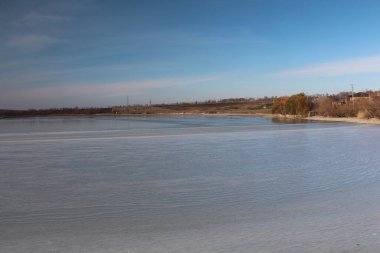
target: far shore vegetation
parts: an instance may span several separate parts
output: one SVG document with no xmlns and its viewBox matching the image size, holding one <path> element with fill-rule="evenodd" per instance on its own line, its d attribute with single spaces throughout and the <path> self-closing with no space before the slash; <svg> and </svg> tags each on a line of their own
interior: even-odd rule
<svg viewBox="0 0 380 253">
<path fill-rule="evenodd" d="M 285 117 L 297 117 L 301 118 L 311 116 L 333 117 L 340 118 L 356 117 L 362 119 L 369 119 L 373 118 L 380 119 L 380 91 L 367 91 L 358 93 L 348 92 L 343 92 L 331 95 L 316 95 L 308 96 L 303 93 L 300 93 L 289 96 L 275 97 L 251 98 L 235 98 L 187 103 L 122 105 L 118 106 L 97 108 L 60 108 L 40 109 L 18 110 L 0 110 L 0 117 L 4 118 L 11 117 L 43 116 L 84 115 L 148 115 L 171 114 L 217 114 L 258 115 L 273 114 Z"/>
</svg>

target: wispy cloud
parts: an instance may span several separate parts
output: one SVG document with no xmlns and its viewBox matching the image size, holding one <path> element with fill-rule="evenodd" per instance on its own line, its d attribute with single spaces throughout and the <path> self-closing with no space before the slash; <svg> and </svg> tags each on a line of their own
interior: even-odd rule
<svg viewBox="0 0 380 253">
<path fill-rule="evenodd" d="M 152 64 L 148 65 L 130 64 L 124 64 L 104 65 L 80 67 L 71 67 L 52 69 L 45 65 L 49 63 L 42 63 L 46 66 L 41 69 L 41 67 L 33 68 L 27 67 L 27 65 L 36 65 L 40 64 L 39 62 L 27 61 L 15 61 L 17 62 L 0 63 L 0 71 L 4 71 L 0 78 L 0 83 L 3 89 L 11 89 L 14 87 L 26 87 L 30 85 L 53 83 L 62 83 L 61 77 L 70 77 L 70 79 L 76 78 L 76 84 L 80 83 L 85 80 L 89 80 L 89 77 L 96 75 L 113 73 L 128 76 L 129 73 L 139 73 L 160 72 L 170 70 L 173 68 L 173 64 L 164 64 L 162 63 L 158 65 Z M 21 70 L 25 68 L 28 70 Z"/>
<path fill-rule="evenodd" d="M 146 90 L 165 88 L 177 86 L 182 86 L 200 84 L 219 79 L 214 76 L 203 76 L 205 77 L 183 78 L 151 80 L 144 80 L 125 82 L 108 83 L 98 84 L 77 84 L 63 85 L 52 87 L 40 87 L 20 89 L 16 89 L 4 91 L 0 94 L 0 99 L 5 102 L 14 101 L 36 101 L 40 102 L 46 100 L 64 101 L 76 98 L 86 98 L 91 97 L 92 99 L 101 98 L 105 99 L 115 97 L 122 97 L 128 94 L 136 94 Z"/>
<path fill-rule="evenodd" d="M 10 37 L 7 43 L 9 47 L 16 47 L 26 49 L 34 49 L 39 48 L 53 44 L 61 42 L 61 40 L 57 38 L 42 34 L 30 34 L 26 35 L 21 35 Z"/>
<path fill-rule="evenodd" d="M 33 26 L 39 25 L 43 23 L 62 22 L 71 21 L 72 19 L 71 17 L 58 15 L 54 14 L 45 14 L 33 12 L 26 15 L 16 22 L 22 25 Z"/>
<path fill-rule="evenodd" d="M 45 74 L 51 76 L 64 74 L 85 73 L 105 73 L 109 72 L 126 71 L 135 70 L 137 66 L 124 64 L 119 64 L 119 65 L 99 66 L 86 67 L 72 68 L 45 72 Z"/>
<path fill-rule="evenodd" d="M 67 86 L 63 87 L 59 87 L 47 88 L 53 91 L 58 89 L 60 90 L 68 95 L 87 95 L 90 93 L 94 95 L 105 97 L 114 97 L 123 96 L 127 93 L 134 93 L 139 91 L 146 90 L 165 88 L 177 86 L 182 86 L 198 84 L 203 83 L 217 79 L 217 77 L 211 76 L 205 76 L 207 77 L 189 78 L 177 78 L 169 79 L 147 80 L 132 81 L 126 82 L 106 83 L 98 85 L 84 84 Z"/>
<path fill-rule="evenodd" d="M 125 40 L 130 43 L 136 42 L 140 44 L 149 43 L 169 45 L 182 45 L 186 46 L 191 45 L 201 46 L 214 45 L 223 45 L 239 43 L 259 44 L 267 42 L 263 38 L 259 38 L 250 32 L 243 29 L 231 29 L 226 28 L 225 30 L 221 31 L 187 31 L 169 30 L 151 31 L 143 33 L 137 34 L 132 37 L 128 36 Z"/>
<path fill-rule="evenodd" d="M 8 16 L 4 21 L 4 26 L 8 27 L 8 31 L 3 32 L 2 46 L 20 49 L 40 49 L 50 45 L 62 42 L 62 39 L 49 35 L 53 33 L 59 34 L 61 24 L 74 19 L 72 17 L 60 15 L 47 11 L 42 11 L 40 12 L 30 12 L 19 17 Z M 0 35 L 2 35 L 1 30 Z"/>
<path fill-rule="evenodd" d="M 302 68 L 286 70 L 281 72 L 275 73 L 276 76 L 285 77 L 311 76 L 337 75 L 347 74 L 368 73 L 380 73 L 380 55 L 375 56 L 359 58 L 341 61 L 330 62 L 312 66 Z"/>
</svg>

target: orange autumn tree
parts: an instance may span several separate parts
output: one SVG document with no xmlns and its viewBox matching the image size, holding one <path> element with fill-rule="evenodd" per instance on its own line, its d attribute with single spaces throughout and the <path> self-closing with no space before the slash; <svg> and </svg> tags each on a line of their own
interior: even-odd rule
<svg viewBox="0 0 380 253">
<path fill-rule="evenodd" d="M 289 97 L 285 96 L 277 98 L 276 98 L 273 103 L 272 108 L 272 113 L 275 114 L 281 114 L 285 115 L 286 113 L 286 105 L 289 99 Z"/>
<path fill-rule="evenodd" d="M 303 93 L 299 93 L 299 94 L 292 95 L 291 97 L 280 97 L 278 98 L 273 102 L 272 113 L 276 114 L 277 113 L 284 115 L 288 114 L 289 115 L 295 115 L 306 116 L 309 111 L 309 105 L 307 96 Z"/>
</svg>

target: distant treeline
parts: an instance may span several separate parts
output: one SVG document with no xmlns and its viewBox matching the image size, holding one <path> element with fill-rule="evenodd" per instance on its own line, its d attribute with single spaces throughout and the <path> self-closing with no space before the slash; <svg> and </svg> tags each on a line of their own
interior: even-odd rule
<svg viewBox="0 0 380 253">
<path fill-rule="evenodd" d="M 262 113 L 270 113 L 270 109 L 273 114 L 292 115 L 303 117 L 309 115 L 317 115 L 329 117 L 349 117 L 372 118 L 380 118 L 380 91 L 357 92 L 359 93 L 347 92 L 343 92 L 332 95 L 316 95 L 308 96 L 303 93 L 299 93 L 291 96 L 255 98 L 232 98 L 216 100 L 154 104 L 145 104 L 96 108 L 95 107 L 87 108 L 61 108 L 18 110 L 0 110 L 0 117 L 50 116 L 59 115 L 84 115 L 107 114 L 152 114 L 175 113 L 215 113 L 249 114 Z"/>
<path fill-rule="evenodd" d="M 112 109 L 111 107 L 103 108 L 80 108 L 77 107 L 73 108 L 59 108 L 41 109 L 35 110 L 37 109 L 21 110 L 0 110 L 0 116 L 3 117 L 14 117 L 35 116 L 42 116 L 65 115 L 86 115 L 103 114 L 112 113 Z"/>
<path fill-rule="evenodd" d="M 81 108 L 77 107 L 71 108 L 60 108 L 40 109 L 18 110 L 0 110 L 0 117 L 15 117 L 38 116 L 70 115 L 83 115 L 106 114 L 116 114 L 120 113 L 131 114 L 150 114 L 184 112 L 192 111 L 194 108 L 206 113 L 210 113 L 210 111 L 202 111 L 206 108 L 222 108 L 226 110 L 235 108 L 237 104 L 243 105 L 248 104 L 255 109 L 260 108 L 264 105 L 271 106 L 274 97 L 265 97 L 263 98 L 233 98 L 216 100 L 212 100 L 188 102 L 164 103 L 158 104 L 146 104 L 122 105 L 112 107 L 100 108 L 93 107 L 89 108 Z M 231 107 L 231 104 L 235 106 L 234 108 Z"/>
<path fill-rule="evenodd" d="M 264 96 L 266 97 L 258 98 L 228 98 L 216 100 L 217 99 L 212 99 L 201 101 L 188 102 L 184 102 L 166 103 L 156 104 L 153 106 L 158 106 L 177 105 L 201 105 L 214 104 L 218 104 L 235 103 L 233 104 L 240 103 L 248 103 L 252 102 L 261 103 L 270 103 L 271 105 L 272 101 L 277 97 L 270 97 Z M 143 106 L 141 105 L 136 105 L 139 106 Z"/>
</svg>

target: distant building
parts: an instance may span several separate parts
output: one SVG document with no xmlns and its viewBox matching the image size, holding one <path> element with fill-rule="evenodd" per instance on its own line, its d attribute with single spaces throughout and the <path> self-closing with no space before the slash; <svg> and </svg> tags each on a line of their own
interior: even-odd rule
<svg viewBox="0 0 380 253">
<path fill-rule="evenodd" d="M 368 92 L 356 92 L 358 93 L 354 93 L 353 96 L 351 95 L 348 96 L 347 99 L 348 102 L 357 101 L 369 101 L 371 98 L 372 93 Z"/>
</svg>

